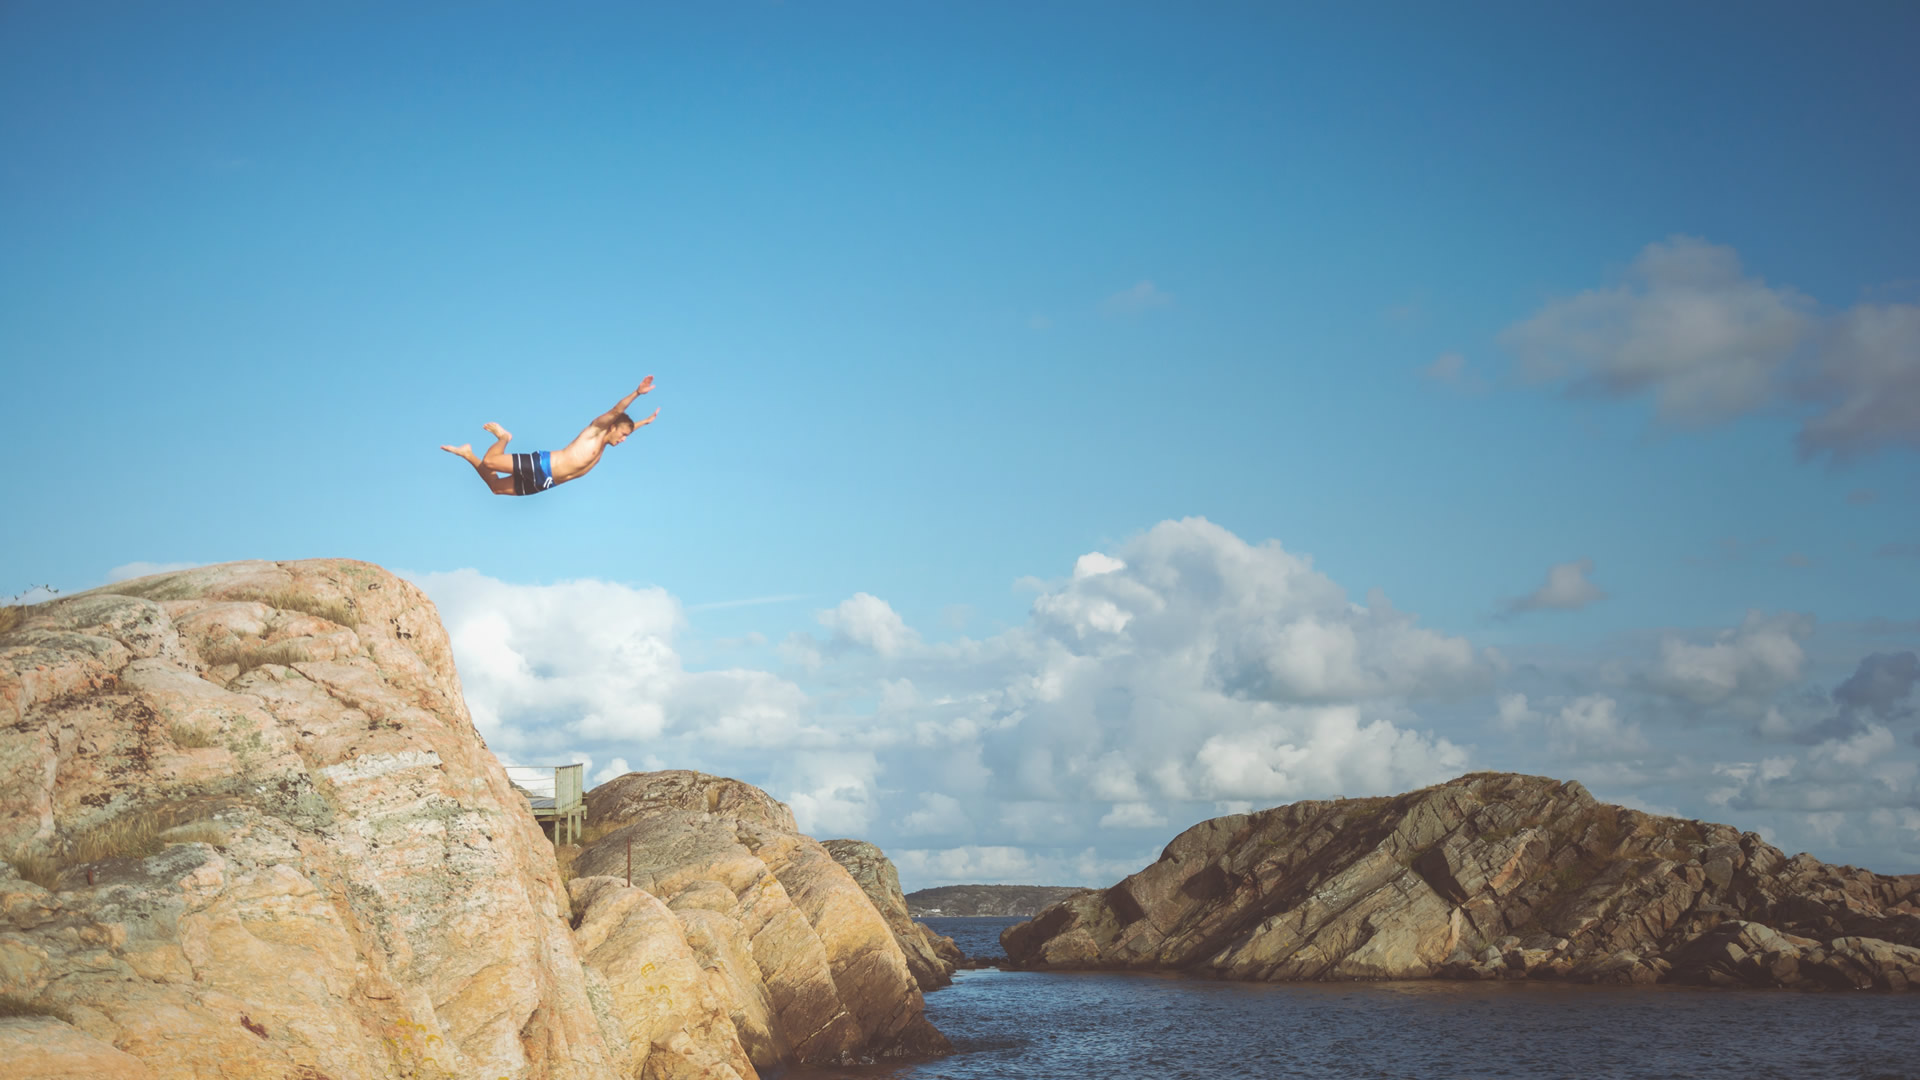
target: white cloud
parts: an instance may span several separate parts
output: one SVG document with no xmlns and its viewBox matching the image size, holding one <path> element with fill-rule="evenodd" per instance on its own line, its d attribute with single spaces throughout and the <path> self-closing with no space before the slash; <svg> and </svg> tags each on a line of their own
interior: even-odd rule
<svg viewBox="0 0 1920 1080">
<path fill-rule="evenodd" d="M 820 612 L 817 617 L 819 623 L 834 633 L 835 643 L 869 648 L 883 656 L 889 656 L 917 642 L 918 636 L 886 602 L 862 591 L 844 601 L 834 609 Z"/>
<path fill-rule="evenodd" d="M 867 751 L 816 751 L 794 754 L 776 774 L 776 789 L 788 792 L 786 797 L 801 831 L 819 838 L 847 837 L 860 838 L 868 829 L 874 811 L 875 781 L 881 769 L 875 754 Z"/>
<path fill-rule="evenodd" d="M 1506 611 L 1513 613 L 1540 610 L 1579 610 L 1603 598 L 1606 594 L 1586 579 L 1595 566 L 1592 559 L 1584 558 L 1550 567 L 1545 582 L 1530 594 L 1508 602 Z"/>
<path fill-rule="evenodd" d="M 1720 632 L 1710 644 L 1696 644 L 1674 636 L 1662 640 L 1659 657 L 1648 682 L 1658 690 L 1698 705 L 1714 704 L 1738 698 L 1759 698 L 1800 680 L 1805 654 L 1800 642 L 1813 631 L 1812 618 L 1793 614 L 1767 616 L 1751 611 L 1739 627 Z"/>
<path fill-rule="evenodd" d="M 1776 289 L 1746 275 L 1734 250 L 1685 236 L 1646 246 L 1619 285 L 1553 300 L 1531 318 L 1503 332 L 1500 340 L 1518 356 L 1523 374 L 1537 381 L 1567 381 L 1575 390 L 1624 396 L 1645 391 L 1653 394 L 1660 418 L 1673 423 L 1692 424 L 1721 420 L 1757 409 L 1780 391 L 1782 370 L 1813 324 L 1813 303 L 1791 289 Z"/>
<path fill-rule="evenodd" d="M 1852 308 L 1835 319 L 1824 336 L 1819 360 L 1801 389 L 1802 396 L 1826 405 L 1822 412 L 1807 421 L 1797 438 L 1803 456 L 1829 451 L 1837 459 L 1857 457 L 1894 444 L 1920 450 L 1920 305 L 1862 305 Z"/>
<path fill-rule="evenodd" d="M 626 754 L 662 739 L 697 731 L 703 740 L 736 745 L 788 745 L 819 735 L 800 723 L 805 697 L 795 685 L 764 672 L 737 670 L 686 673 L 673 641 L 685 624 L 678 603 L 663 590 L 590 580 L 544 585 L 511 585 L 469 569 L 414 577 L 441 610 L 474 722 L 495 748 L 516 755 L 552 751 L 582 738 Z"/>
<path fill-rule="evenodd" d="M 1155 829 L 1164 827 L 1167 823 L 1167 817 L 1145 802 L 1124 802 L 1114 804 L 1110 811 L 1100 819 L 1099 824 L 1101 828 L 1124 828 L 1129 829 L 1150 828 Z"/>
<path fill-rule="evenodd" d="M 1396 792 L 1463 771 L 1468 755 L 1459 745 L 1424 731 L 1408 703 L 1471 694 L 1488 686 L 1495 668 L 1464 639 L 1424 627 L 1377 594 L 1358 604 L 1307 560 L 1273 543 L 1251 544 L 1201 518 L 1170 522 L 1065 566 L 1066 576 L 1040 582 L 1026 622 L 988 637 L 927 643 L 882 598 L 861 592 L 819 615 L 822 632 L 790 636 L 780 651 L 815 691 L 771 672 L 747 669 L 687 670 L 675 639 L 687 631 L 681 606 L 662 590 L 588 580 L 539 586 L 509 585 L 468 570 L 417 579 L 441 607 L 476 724 L 501 753 L 530 760 L 571 749 L 605 763 L 596 780 L 637 759 L 739 776 L 787 800 L 806 829 L 948 852 L 941 866 L 989 866 L 975 856 L 998 849 L 1093 851 L 1100 862 L 1173 821 L 1207 817 L 1212 804 Z M 1033 872 L 1066 865 L 1050 855 L 1029 865 Z"/>
<path fill-rule="evenodd" d="M 1516 355 L 1522 374 L 1535 381 L 1559 383 L 1575 393 L 1653 397 L 1659 419 L 1673 425 L 1705 425 L 1781 405 L 1807 414 L 1795 441 L 1803 457 L 1827 454 L 1840 461 L 1895 447 L 1920 449 L 1920 305 L 1862 303 L 1835 314 L 1825 314 L 1805 295 L 1746 274 L 1734 249 L 1682 235 L 1645 247 L 1618 284 L 1552 300 L 1533 316 L 1501 333 L 1501 342 Z"/>
<path fill-rule="evenodd" d="M 1842 738 L 1829 739 L 1810 748 L 1803 756 L 1784 755 L 1763 760 L 1758 765 L 1739 763 L 1719 765 L 1715 771 L 1733 783 L 1713 794 L 1714 800 L 1737 810 L 1782 810 L 1817 813 L 1920 808 L 1920 764 L 1896 755 L 1898 741 L 1887 727 L 1870 723 L 1861 732 Z"/>
<path fill-rule="evenodd" d="M 908 814 L 901 821 L 901 832 L 910 835 L 951 834 L 969 832 L 971 822 L 958 799 L 940 792 L 922 792 L 918 794 L 919 807 Z"/>
<path fill-rule="evenodd" d="M 1651 748 L 1637 723 L 1626 722 L 1620 715 L 1618 702 L 1608 695 L 1588 694 L 1558 704 L 1557 711 L 1543 712 L 1532 709 L 1526 694 L 1505 693 L 1498 696 L 1495 723 L 1500 729 L 1520 736 L 1535 731 L 1545 733 L 1548 752 L 1561 762 L 1597 763 L 1637 757 L 1647 754 Z"/>
<path fill-rule="evenodd" d="M 1124 316 L 1137 315 L 1173 304 L 1173 297 L 1159 288 L 1151 280 L 1142 280 L 1134 285 L 1113 294 L 1106 299 L 1104 306 L 1109 314 Z"/>
</svg>

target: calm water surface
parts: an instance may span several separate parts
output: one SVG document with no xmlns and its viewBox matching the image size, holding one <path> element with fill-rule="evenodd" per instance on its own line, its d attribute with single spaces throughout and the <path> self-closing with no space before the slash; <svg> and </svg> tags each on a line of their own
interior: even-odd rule
<svg viewBox="0 0 1920 1080">
<path fill-rule="evenodd" d="M 955 1056 L 917 1065 L 792 1070 L 785 1080 L 1052 1080 L 1056 1078 L 1413 1078 L 1502 1077 L 1657 1078 L 1858 1078 L 1920 1080 L 1920 993 L 1902 995 L 1724 991 L 1683 988 L 1626 989 L 1523 983 L 1242 984 L 1170 976 L 980 971 L 958 973 L 954 986 L 926 995 L 928 1017 L 957 1044 Z M 1019 919 L 923 919 L 971 955 L 997 955 L 997 931 Z"/>
</svg>

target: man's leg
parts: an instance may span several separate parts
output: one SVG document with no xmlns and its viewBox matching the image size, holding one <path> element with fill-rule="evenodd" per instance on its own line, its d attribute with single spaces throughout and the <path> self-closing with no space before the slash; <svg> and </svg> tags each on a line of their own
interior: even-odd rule
<svg viewBox="0 0 1920 1080">
<path fill-rule="evenodd" d="M 488 423 L 482 427 L 490 434 L 494 435 L 497 441 L 481 458 L 481 463 L 486 467 L 499 472 L 513 473 L 512 455 L 506 450 L 513 435 L 497 423 Z"/>
<path fill-rule="evenodd" d="M 442 445 L 442 449 L 458 456 L 469 463 L 494 494 L 501 495 L 516 495 L 513 475 L 497 476 L 494 470 L 487 467 L 482 459 L 474 455 L 470 444 L 463 444 L 459 446 Z M 511 473 L 510 458 L 507 472 Z"/>
</svg>

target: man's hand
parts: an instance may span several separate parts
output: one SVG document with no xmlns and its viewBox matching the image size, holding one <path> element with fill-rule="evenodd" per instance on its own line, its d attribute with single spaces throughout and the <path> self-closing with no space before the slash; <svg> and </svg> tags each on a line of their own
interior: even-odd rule
<svg viewBox="0 0 1920 1080">
<path fill-rule="evenodd" d="M 654 376 L 648 374 L 640 383 L 634 393 L 635 397 L 646 394 L 653 388 Z"/>
<path fill-rule="evenodd" d="M 635 429 L 652 423 L 657 416 L 660 410 L 656 408 L 653 413 L 646 418 L 635 423 Z"/>
</svg>

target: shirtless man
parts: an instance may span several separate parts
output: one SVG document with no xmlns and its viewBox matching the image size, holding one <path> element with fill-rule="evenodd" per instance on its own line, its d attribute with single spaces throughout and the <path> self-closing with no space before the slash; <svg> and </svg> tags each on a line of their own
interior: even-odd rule
<svg viewBox="0 0 1920 1080">
<path fill-rule="evenodd" d="M 440 446 L 444 450 L 469 462 L 495 495 L 531 495 L 585 475 L 597 465 L 605 449 L 623 443 L 637 428 L 652 423 L 659 410 L 637 423 L 624 411 L 634 400 L 652 389 L 654 376 L 648 375 L 635 390 L 595 420 L 560 451 L 509 454 L 506 449 L 513 435 L 497 423 L 487 423 L 483 428 L 498 441 L 482 456 L 475 456 L 471 444 Z"/>
</svg>

